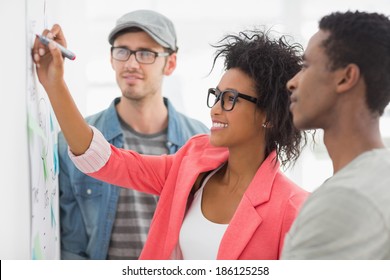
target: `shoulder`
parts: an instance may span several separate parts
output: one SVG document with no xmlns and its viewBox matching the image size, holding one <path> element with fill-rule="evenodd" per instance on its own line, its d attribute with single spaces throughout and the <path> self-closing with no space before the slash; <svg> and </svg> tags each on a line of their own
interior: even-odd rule
<svg viewBox="0 0 390 280">
<path fill-rule="evenodd" d="M 346 179 L 364 183 L 368 180 L 372 180 L 372 179 L 377 177 L 381 177 L 381 181 L 387 180 L 389 183 L 390 179 L 390 173 L 388 173 L 390 166 L 390 149 L 376 149 L 369 151 L 365 152 L 359 155 L 343 168 L 336 173 L 329 181 L 345 181 Z"/>
<path fill-rule="evenodd" d="M 371 219 L 375 216 L 381 216 L 380 209 L 370 197 L 359 191 L 341 186 L 335 187 L 324 184 L 310 195 L 301 211 L 301 223 L 308 223 L 313 217 L 318 221 L 326 222 L 327 220 L 336 218 L 340 223 L 349 223 L 351 226 L 354 222 L 361 223 L 361 220 Z M 388 205 L 387 209 L 390 209 Z"/>
<path fill-rule="evenodd" d="M 107 108 L 96 113 L 86 117 L 85 119 L 89 124 L 94 126 L 99 129 L 103 126 L 108 124 L 112 125 L 113 120 L 114 121 L 119 124 L 118 116 L 116 110 L 116 106 L 120 101 L 120 97 L 116 97 Z"/>
<path fill-rule="evenodd" d="M 176 119 L 178 123 L 178 124 L 182 129 L 186 129 L 192 132 L 201 133 L 209 133 L 209 129 L 200 121 L 187 116 L 179 112 L 176 112 Z"/>
<path fill-rule="evenodd" d="M 322 186 L 308 198 L 303 206 L 288 235 L 283 258 L 310 259 L 368 259 L 373 249 L 376 250 L 383 245 L 383 240 L 389 236 L 388 229 L 383 213 L 379 212 L 377 208 L 358 192 L 352 191 L 345 188 L 327 188 Z M 381 243 L 382 245 L 376 246 Z"/>
<path fill-rule="evenodd" d="M 225 147 L 217 147 L 210 144 L 210 138 L 208 134 L 200 134 L 193 136 L 181 147 L 177 153 L 178 156 L 191 158 L 191 160 L 199 160 L 203 162 L 218 160 L 216 161 L 226 160 L 228 153 L 228 149 Z"/>
<path fill-rule="evenodd" d="M 275 179 L 275 185 L 277 186 L 276 191 L 282 193 L 289 198 L 290 201 L 300 201 L 304 200 L 308 197 L 310 193 L 301 187 L 299 186 L 279 170 L 276 174 Z"/>
<path fill-rule="evenodd" d="M 390 199 L 390 193 L 387 188 L 390 184 L 390 173 L 388 172 L 390 168 L 390 152 L 386 149 L 380 149 L 368 152 L 361 155 L 330 178 L 316 191 L 316 203 L 325 203 L 330 200 L 339 201 L 340 204 L 359 206 L 354 203 L 356 202 L 375 205 L 379 209 L 386 209 L 390 218 L 390 204 L 387 203 Z"/>
<path fill-rule="evenodd" d="M 211 145 L 210 142 L 210 138 L 208 134 L 199 134 L 192 136 L 184 145 L 182 148 L 183 149 L 201 149 L 211 148 L 215 147 Z"/>
<path fill-rule="evenodd" d="M 92 115 L 86 117 L 85 119 L 87 122 L 87 123 L 96 127 L 99 128 L 98 126 L 100 126 L 104 125 L 105 121 L 105 119 L 114 114 L 116 114 L 116 110 L 110 107 L 106 109 Z"/>
</svg>

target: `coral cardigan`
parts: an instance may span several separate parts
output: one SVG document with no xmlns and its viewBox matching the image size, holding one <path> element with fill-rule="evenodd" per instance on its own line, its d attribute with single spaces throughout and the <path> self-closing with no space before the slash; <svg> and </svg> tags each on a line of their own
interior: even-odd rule
<svg viewBox="0 0 390 280">
<path fill-rule="evenodd" d="M 219 147 L 215 147 L 210 144 L 208 135 L 199 135 L 192 138 L 174 155 L 153 156 L 141 155 L 131 151 L 120 149 L 108 144 L 98 131 L 94 128 L 94 138 L 88 151 L 83 155 L 76 157 L 71 155 L 73 161 L 84 172 L 98 170 L 88 174 L 93 177 L 116 185 L 135 189 L 160 196 L 158 204 L 151 225 L 147 240 L 139 259 L 181 259 L 181 253 L 178 244 L 180 229 L 191 197 L 190 192 L 199 174 L 215 169 L 228 160 L 228 149 Z M 297 186 L 281 173 L 274 151 L 263 162 L 244 194 L 238 206 L 220 243 L 217 259 L 226 259 L 230 260 L 239 259 L 279 259 L 282 250 L 284 238 L 297 214 L 308 193 Z"/>
</svg>

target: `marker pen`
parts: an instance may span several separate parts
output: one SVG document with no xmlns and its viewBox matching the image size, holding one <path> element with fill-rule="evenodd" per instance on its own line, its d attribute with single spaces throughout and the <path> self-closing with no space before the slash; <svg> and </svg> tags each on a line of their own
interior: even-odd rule
<svg viewBox="0 0 390 280">
<path fill-rule="evenodd" d="M 36 35 L 43 44 L 47 46 L 49 43 L 53 41 L 61 51 L 62 55 L 67 58 L 71 60 L 74 60 L 76 57 L 76 55 L 72 52 L 67 49 L 58 43 L 44 36 L 43 36 L 36 34 Z"/>
</svg>

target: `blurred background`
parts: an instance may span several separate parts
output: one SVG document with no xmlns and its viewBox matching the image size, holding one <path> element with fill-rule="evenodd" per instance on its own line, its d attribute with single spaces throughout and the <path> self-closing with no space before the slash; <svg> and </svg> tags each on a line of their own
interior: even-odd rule
<svg viewBox="0 0 390 280">
<path fill-rule="evenodd" d="M 239 1 L 223 0 L 205 0 L 191 1 L 169 0 L 146 0 L 140 1 L 118 0 L 58 0 L 56 1 L 46 1 L 47 9 L 54 12 L 47 16 L 48 27 L 55 22 L 61 24 L 67 37 L 68 47 L 77 54 L 77 59 L 66 64 L 66 76 L 69 86 L 78 106 L 85 116 L 95 113 L 107 107 L 113 98 L 120 95 L 110 63 L 110 47 L 107 37 L 117 18 L 130 11 L 138 9 L 153 9 L 167 16 L 174 22 L 178 36 L 178 66 L 172 76 L 166 78 L 163 92 L 174 104 L 178 110 L 200 120 L 210 127 L 209 110 L 206 105 L 206 93 L 208 88 L 216 86 L 223 72 L 221 63 L 210 73 L 215 50 L 211 46 L 228 33 L 259 27 L 272 28 L 275 36 L 284 34 L 290 36 L 305 47 L 311 35 L 317 31 L 318 21 L 322 16 L 335 11 L 360 10 L 390 14 L 390 0 L 330 0 L 326 1 L 300 0 L 243 0 Z M 333 173 L 331 163 L 322 140 L 322 131 L 316 133 L 316 145 L 309 144 L 294 167 L 285 171 L 288 176 L 306 189 L 312 191 Z M 390 112 L 389 107 L 381 121 L 381 130 L 388 146 L 390 142 Z"/>
</svg>

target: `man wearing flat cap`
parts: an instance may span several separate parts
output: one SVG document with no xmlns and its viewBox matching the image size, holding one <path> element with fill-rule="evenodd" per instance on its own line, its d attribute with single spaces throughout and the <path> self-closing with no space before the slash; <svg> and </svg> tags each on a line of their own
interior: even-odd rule
<svg viewBox="0 0 390 280">
<path fill-rule="evenodd" d="M 86 118 L 89 124 L 99 129 L 110 143 L 121 148 L 134 150 L 142 154 L 158 155 L 175 153 L 194 134 L 210 132 L 205 125 L 176 111 L 167 98 L 162 96 L 162 84 L 164 76 L 171 75 L 176 68 L 177 38 L 173 23 L 162 14 L 148 10 L 138 10 L 123 15 L 109 34 L 108 40 L 111 45 L 111 65 L 116 74 L 116 80 L 122 96 L 116 98 L 106 110 Z M 158 197 L 128 189 L 120 188 L 94 179 L 80 172 L 68 158 L 68 146 L 62 134 L 59 134 L 60 173 L 59 177 L 60 197 L 61 243 L 61 259 L 137 259 L 145 242 Z"/>
</svg>

